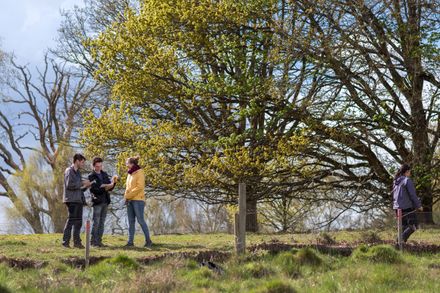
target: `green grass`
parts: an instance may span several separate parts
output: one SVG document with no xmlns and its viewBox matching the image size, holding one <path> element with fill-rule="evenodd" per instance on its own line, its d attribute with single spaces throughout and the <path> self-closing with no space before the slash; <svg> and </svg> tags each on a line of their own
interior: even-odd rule
<svg viewBox="0 0 440 293">
<path fill-rule="evenodd" d="M 46 262 L 46 266 L 38 269 L 24 269 L 12 268 L 5 263 L 0 263 L 0 293 L 7 292 L 440 292 L 440 284 L 437 279 L 440 274 L 440 254 L 418 254 L 400 253 L 389 245 L 359 246 L 350 257 L 322 254 L 311 248 L 295 249 L 278 253 L 272 253 L 260 250 L 238 257 L 234 256 L 220 264 L 224 273 L 215 272 L 193 260 L 179 257 L 170 257 L 145 265 L 140 261 L 145 257 L 170 252 L 181 252 L 207 250 L 233 251 L 233 236 L 225 234 L 214 234 L 210 235 L 169 235 L 152 237 L 157 245 L 151 249 L 142 248 L 142 237 L 136 237 L 135 244 L 139 247 L 132 249 L 122 249 L 127 237 L 119 236 L 106 236 L 104 242 L 111 247 L 106 248 L 92 249 L 91 256 L 105 256 L 105 259 L 85 269 L 76 268 L 63 262 L 67 258 L 84 256 L 84 250 L 62 248 L 60 244 L 61 235 L 16 235 L 0 236 L 0 257 L 16 258 Z M 247 239 L 247 245 L 277 241 L 289 243 L 297 242 L 314 244 L 319 234 L 260 235 L 250 234 Z M 344 232 L 328 233 L 339 243 L 358 243 L 366 236 L 360 232 Z M 423 230 L 416 233 L 413 240 L 440 245 L 439 230 Z M 392 240 L 394 234 L 390 231 L 378 233 L 381 240 Z"/>
</svg>

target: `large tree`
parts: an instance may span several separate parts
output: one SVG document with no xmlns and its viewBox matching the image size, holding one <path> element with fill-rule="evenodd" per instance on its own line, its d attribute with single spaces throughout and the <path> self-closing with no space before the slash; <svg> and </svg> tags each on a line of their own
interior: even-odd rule
<svg viewBox="0 0 440 293">
<path fill-rule="evenodd" d="M 430 212 L 439 194 L 434 183 L 439 169 L 435 154 L 439 136 L 438 110 L 439 84 L 438 80 L 439 4 L 433 1 L 157 1 L 142 1 L 139 9 L 127 10 L 124 21 L 115 23 L 97 38 L 89 43 L 99 65 L 95 76 L 112 84 L 113 106 L 99 117 L 90 112 L 87 118 L 92 122 L 84 133 L 84 141 L 89 147 L 102 148 L 122 158 L 135 151 L 142 155 L 151 187 L 166 192 L 214 203 L 236 202 L 236 186 L 238 182 L 248 183 L 248 230 L 256 230 L 255 203 L 263 199 L 291 197 L 314 189 L 314 201 L 333 201 L 345 209 L 354 209 L 361 212 L 389 206 L 393 168 L 403 162 L 412 162 L 428 222 L 432 220 Z"/>
<path fill-rule="evenodd" d="M 278 31 L 284 36 L 292 40 L 294 49 L 301 51 L 308 60 L 326 69 L 323 84 L 315 94 L 309 107 L 295 110 L 292 114 L 304 123 L 317 141 L 317 147 L 307 153 L 333 175 L 332 185 L 352 186 L 367 196 L 359 198 L 366 208 L 389 205 L 391 200 L 390 191 L 393 170 L 400 164 L 406 162 L 413 165 L 417 190 L 421 198 L 427 222 L 432 222 L 432 206 L 440 199 L 438 187 L 439 161 L 436 155 L 440 134 L 439 112 L 440 108 L 439 42 L 440 38 L 440 2 L 427 0 L 389 1 L 378 0 L 366 1 L 315 1 L 302 0 L 292 2 L 292 10 L 305 24 L 302 34 L 294 35 L 280 27 Z"/>
<path fill-rule="evenodd" d="M 287 193 L 293 194 L 292 187 L 307 188 L 311 177 L 293 183 L 292 176 L 298 173 L 296 151 L 306 144 L 296 122 L 284 114 L 305 99 L 301 92 L 301 83 L 316 83 L 317 79 L 304 80 L 307 73 L 313 69 L 313 65 L 307 66 L 275 32 L 275 25 L 283 25 L 287 29 L 295 30 L 297 25 L 292 16 L 285 13 L 285 2 L 273 1 L 143 1 L 139 10 L 127 10 L 126 15 L 127 20 L 114 25 L 90 43 L 99 65 L 96 76 L 102 80 L 111 80 L 114 106 L 97 118 L 92 112 L 86 118 L 91 122 L 84 132 L 84 142 L 91 149 L 105 149 L 110 154 L 123 158 L 134 152 L 141 154 L 151 188 L 178 196 L 191 198 L 211 203 L 235 203 L 237 199 L 237 183 L 247 182 L 247 230 L 257 231 L 256 207 L 259 200 Z"/>
</svg>

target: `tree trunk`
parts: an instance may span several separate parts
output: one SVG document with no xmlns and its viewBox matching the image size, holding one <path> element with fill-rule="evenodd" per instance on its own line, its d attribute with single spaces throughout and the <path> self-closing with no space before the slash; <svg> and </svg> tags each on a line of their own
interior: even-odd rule
<svg viewBox="0 0 440 293">
<path fill-rule="evenodd" d="M 419 189 L 420 196 L 422 203 L 423 209 L 423 213 L 421 219 L 424 224 L 426 224 L 430 225 L 435 224 L 433 218 L 432 207 L 433 209 L 433 203 L 432 192 L 430 186 L 428 186 L 424 188 L 420 190 Z"/>
<path fill-rule="evenodd" d="M 246 232 L 258 232 L 257 212 L 257 201 L 255 200 L 250 200 L 246 202 L 246 212 L 247 210 L 246 217 Z"/>
</svg>

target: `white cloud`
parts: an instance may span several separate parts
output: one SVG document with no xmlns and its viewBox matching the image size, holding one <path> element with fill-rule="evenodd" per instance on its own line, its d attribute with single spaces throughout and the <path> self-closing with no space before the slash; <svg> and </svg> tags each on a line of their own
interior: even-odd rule
<svg viewBox="0 0 440 293">
<path fill-rule="evenodd" d="M 57 30 L 60 24 L 61 20 L 60 10 L 70 9 L 75 5 L 81 5 L 84 0 L 67 0 L 63 1 L 57 0 L 16 0 L 14 1 L 0 0 L 0 38 L 3 40 L 2 45 L 4 50 L 15 53 L 21 63 L 31 63 L 35 65 L 40 62 L 44 53 L 49 47 L 54 46 L 54 41 L 57 36 Z"/>
</svg>

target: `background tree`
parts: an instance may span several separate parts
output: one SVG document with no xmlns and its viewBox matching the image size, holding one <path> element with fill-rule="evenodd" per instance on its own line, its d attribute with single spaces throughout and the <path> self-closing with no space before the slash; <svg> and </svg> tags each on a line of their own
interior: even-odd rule
<svg viewBox="0 0 440 293">
<path fill-rule="evenodd" d="M 308 149 L 307 155 L 332 175 L 331 183 L 325 177 L 323 184 L 347 187 L 357 192 L 355 201 L 361 203 L 360 210 L 366 210 L 376 207 L 391 206 L 390 188 L 394 169 L 403 162 L 413 164 L 418 193 L 421 198 L 427 222 L 432 223 L 432 206 L 440 198 L 437 183 L 439 168 L 435 152 L 438 146 L 440 130 L 439 118 L 439 58 L 440 4 L 436 1 L 306 1 L 292 1 L 292 11 L 306 24 L 303 28 L 303 33 L 294 35 L 279 26 L 279 32 L 291 41 L 294 48 L 300 51 L 309 61 L 319 65 L 326 73 L 308 108 L 298 109 L 291 113 L 302 121 L 311 132 L 317 147 Z"/>
<path fill-rule="evenodd" d="M 2 138 L 0 142 L 0 185 L 3 190 L 0 195 L 9 198 L 17 211 L 27 222 L 35 233 L 41 233 L 50 231 L 61 232 L 65 221 L 65 208 L 62 203 L 63 177 L 64 168 L 69 165 L 72 143 L 76 138 L 78 128 L 81 124 L 80 115 L 81 111 L 92 106 L 95 97 L 99 92 L 99 85 L 91 81 L 88 75 L 77 72 L 57 63 L 46 55 L 44 61 L 45 66 L 42 71 L 37 70 L 37 78 L 33 78 L 29 69 L 11 62 L 11 67 L 14 71 L 14 78 L 6 80 L 0 110 L 0 134 Z M 14 179 L 19 180 L 13 184 Z"/>
<path fill-rule="evenodd" d="M 129 8 L 134 9 L 140 5 L 138 0 L 84 0 L 83 6 L 76 6 L 72 9 L 61 12 L 63 20 L 58 31 L 57 45 L 50 51 L 56 56 L 69 63 L 80 67 L 91 75 L 97 67 L 96 61 L 92 56 L 90 47 L 86 45 L 85 41 L 96 36 L 105 30 L 114 23 L 125 21 L 126 19 L 125 11 Z"/>
<path fill-rule="evenodd" d="M 305 201 L 301 201 L 296 198 L 288 196 L 285 196 L 278 199 L 271 199 L 264 201 L 260 204 L 261 218 L 261 222 L 266 229 L 271 232 L 280 232 L 287 233 L 302 232 L 306 230 L 306 219 L 309 215 L 309 211 L 313 207 Z"/>
</svg>

